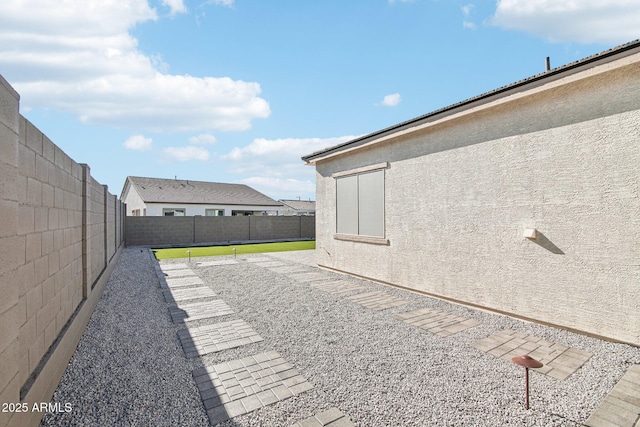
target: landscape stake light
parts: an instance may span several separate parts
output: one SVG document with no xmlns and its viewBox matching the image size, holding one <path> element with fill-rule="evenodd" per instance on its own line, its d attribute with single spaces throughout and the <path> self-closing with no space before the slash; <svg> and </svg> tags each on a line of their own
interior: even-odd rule
<svg viewBox="0 0 640 427">
<path fill-rule="evenodd" d="M 237 256 L 236 252 L 236 248 L 235 247 L 233 248 L 232 249 L 234 253 L 234 259 L 236 259 L 236 254 Z"/>
<path fill-rule="evenodd" d="M 191 254 L 191 250 L 187 250 L 188 256 L 188 262 L 190 263 Z"/>
<path fill-rule="evenodd" d="M 542 363 L 532 358 L 528 355 L 524 355 L 520 356 L 512 357 L 512 361 L 517 364 L 525 367 L 525 376 L 526 398 L 526 406 L 525 406 L 528 411 L 529 407 L 529 368 L 539 368 L 543 366 Z"/>
</svg>

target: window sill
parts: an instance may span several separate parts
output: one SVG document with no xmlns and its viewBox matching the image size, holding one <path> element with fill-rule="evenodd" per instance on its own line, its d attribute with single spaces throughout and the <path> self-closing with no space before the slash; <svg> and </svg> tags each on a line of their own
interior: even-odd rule
<svg viewBox="0 0 640 427">
<path fill-rule="evenodd" d="M 334 234 L 333 238 L 337 240 L 350 241 L 354 242 L 365 243 L 390 246 L 389 240 L 384 238 L 378 237 L 364 236 L 345 234 Z"/>
</svg>

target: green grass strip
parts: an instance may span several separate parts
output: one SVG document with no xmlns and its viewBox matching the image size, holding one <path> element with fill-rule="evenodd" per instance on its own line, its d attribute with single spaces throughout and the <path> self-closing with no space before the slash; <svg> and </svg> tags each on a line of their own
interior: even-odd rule
<svg viewBox="0 0 640 427">
<path fill-rule="evenodd" d="M 234 255 L 233 247 L 238 255 L 242 254 L 287 251 L 306 250 L 315 249 L 315 241 L 297 241 L 295 242 L 283 242 L 255 244 L 244 244 L 224 246 L 196 247 L 173 248 L 167 249 L 159 249 L 153 250 L 157 259 L 160 260 L 178 258 L 188 258 L 187 250 L 191 250 L 191 257 Z"/>
</svg>

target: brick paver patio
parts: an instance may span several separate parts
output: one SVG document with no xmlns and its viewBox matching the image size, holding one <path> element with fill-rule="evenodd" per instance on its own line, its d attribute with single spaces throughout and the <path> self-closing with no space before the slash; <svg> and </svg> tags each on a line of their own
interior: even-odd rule
<svg viewBox="0 0 640 427">
<path fill-rule="evenodd" d="M 189 358 L 216 352 L 249 344 L 261 341 L 263 340 L 252 327 L 243 320 L 233 320 L 231 321 L 197 327 L 189 327 L 179 330 L 178 333 L 185 355 Z"/>
<path fill-rule="evenodd" d="M 474 343 L 475 348 L 511 362 L 512 357 L 528 354 L 545 365 L 534 370 L 563 381 L 588 361 L 592 354 L 560 344 L 551 342 L 540 338 L 511 330 L 505 330 Z"/>
<path fill-rule="evenodd" d="M 192 372 L 196 384 L 201 396 L 211 424 L 213 425 L 234 417 L 251 412 L 262 407 L 281 401 L 311 389 L 313 385 L 306 380 L 292 365 L 285 360 L 275 351 L 269 351 L 252 356 L 198 369 Z"/>
<path fill-rule="evenodd" d="M 174 323 L 178 323 L 204 319 L 217 317 L 234 313 L 233 309 L 226 304 L 223 300 L 213 300 L 215 301 L 177 304 L 178 306 L 169 307 L 170 314 Z"/>
<path fill-rule="evenodd" d="M 372 292 L 368 292 L 346 297 L 346 299 L 357 303 L 371 310 L 378 311 L 403 305 L 409 303 L 409 301 L 404 299 L 393 296 L 381 291 L 374 291 Z"/>
<path fill-rule="evenodd" d="M 443 337 L 449 336 L 464 330 L 479 325 L 477 321 L 454 315 L 450 313 L 430 308 L 425 308 L 414 311 L 393 316 L 407 323 L 430 332 L 436 335 Z"/>
</svg>

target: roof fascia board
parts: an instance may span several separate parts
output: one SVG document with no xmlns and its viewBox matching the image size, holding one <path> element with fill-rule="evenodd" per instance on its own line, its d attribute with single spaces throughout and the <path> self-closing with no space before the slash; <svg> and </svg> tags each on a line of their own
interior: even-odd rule
<svg viewBox="0 0 640 427">
<path fill-rule="evenodd" d="M 544 90 L 548 90 L 567 83 L 608 71 L 614 68 L 640 61 L 640 58 L 628 58 L 640 53 L 640 40 L 601 53 L 593 56 L 534 76 L 432 112 L 416 118 L 364 136 L 360 138 L 302 157 L 306 164 L 312 165 L 323 160 L 357 150 L 438 124 L 446 120 L 450 120 L 486 108 L 526 96 L 530 94 Z M 582 72 L 580 76 L 575 75 Z"/>
</svg>

